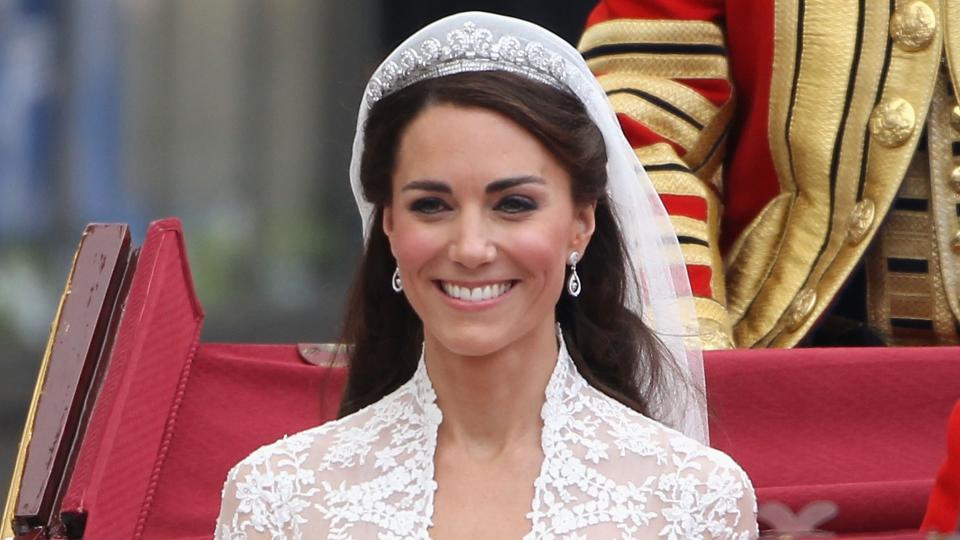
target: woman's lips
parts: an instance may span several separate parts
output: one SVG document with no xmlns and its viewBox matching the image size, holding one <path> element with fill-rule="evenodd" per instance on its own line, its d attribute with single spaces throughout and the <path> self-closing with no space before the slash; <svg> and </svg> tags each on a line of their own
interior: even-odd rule
<svg viewBox="0 0 960 540">
<path fill-rule="evenodd" d="M 463 284 L 459 284 L 443 281 L 439 281 L 440 288 L 447 297 L 465 302 L 478 303 L 493 300 L 503 296 L 512 289 L 515 281 L 509 280 L 505 281 L 473 285 Z"/>
</svg>

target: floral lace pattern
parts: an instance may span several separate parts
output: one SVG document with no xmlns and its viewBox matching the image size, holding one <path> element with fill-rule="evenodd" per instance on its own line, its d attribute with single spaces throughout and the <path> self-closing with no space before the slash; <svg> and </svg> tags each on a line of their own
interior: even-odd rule
<svg viewBox="0 0 960 540">
<path fill-rule="evenodd" d="M 751 484 L 744 473 L 730 458 L 629 409 L 590 386 L 578 372 L 563 346 L 546 391 L 541 442 L 544 457 L 528 517 L 532 526 L 525 539 L 647 538 L 686 539 L 747 539 L 757 537 L 756 505 Z M 411 380 L 380 401 L 352 415 L 285 438 L 255 451 L 229 472 L 223 493 L 223 504 L 215 536 L 221 540 L 329 538 L 428 539 L 436 487 L 433 462 L 442 415 L 423 360 Z"/>
</svg>

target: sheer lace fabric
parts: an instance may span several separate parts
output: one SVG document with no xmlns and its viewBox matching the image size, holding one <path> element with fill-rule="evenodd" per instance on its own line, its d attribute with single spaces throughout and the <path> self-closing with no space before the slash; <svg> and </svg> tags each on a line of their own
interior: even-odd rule
<svg viewBox="0 0 960 540">
<path fill-rule="evenodd" d="M 528 517 L 532 527 L 525 539 L 573 539 L 592 538 L 745 539 L 757 537 L 754 494 L 748 478 L 730 458 L 633 411 L 593 388 L 580 376 L 563 346 L 546 391 L 541 442 L 544 457 Z M 423 359 L 411 380 L 380 401 L 352 415 L 288 437 L 256 450 L 230 471 L 223 491 L 223 502 L 216 530 L 217 539 L 299 539 L 303 538 L 372 539 L 429 538 L 435 490 L 434 463 L 437 429 L 443 419 Z"/>
</svg>

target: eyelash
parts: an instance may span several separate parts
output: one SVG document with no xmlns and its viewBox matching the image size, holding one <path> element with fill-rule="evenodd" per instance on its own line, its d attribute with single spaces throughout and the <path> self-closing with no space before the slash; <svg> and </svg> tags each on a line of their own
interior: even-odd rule
<svg viewBox="0 0 960 540">
<path fill-rule="evenodd" d="M 506 213 L 513 214 L 519 214 L 529 212 L 537 209 L 537 203 L 529 197 L 516 195 L 511 195 L 502 199 L 495 207 Z M 507 208 L 509 205 L 510 209 Z"/>
<path fill-rule="evenodd" d="M 449 207 L 442 199 L 434 197 L 427 197 L 425 198 L 417 199 L 410 204 L 410 211 L 421 214 L 430 215 L 438 213 L 441 211 L 449 209 Z"/>
<path fill-rule="evenodd" d="M 537 203 L 529 197 L 517 195 L 509 195 L 500 200 L 494 208 L 507 214 L 520 214 L 536 210 L 538 207 Z M 428 197 L 415 200 L 411 203 L 409 208 L 413 212 L 426 215 L 433 215 L 450 209 L 449 205 L 441 199 L 436 197 Z"/>
</svg>

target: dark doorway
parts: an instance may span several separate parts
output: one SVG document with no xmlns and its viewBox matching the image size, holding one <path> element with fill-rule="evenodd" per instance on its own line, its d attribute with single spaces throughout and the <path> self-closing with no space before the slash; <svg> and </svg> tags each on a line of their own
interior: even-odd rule
<svg viewBox="0 0 960 540">
<path fill-rule="evenodd" d="M 575 45 L 581 35 L 587 16 L 596 2 L 589 0 L 489 0 L 482 1 L 450 0 L 440 2 L 406 2 L 394 0 L 381 0 L 381 45 L 385 54 L 417 30 L 430 22 L 451 14 L 463 11 L 486 11 L 528 20 L 548 29 Z"/>
</svg>

